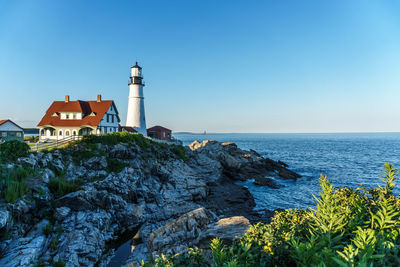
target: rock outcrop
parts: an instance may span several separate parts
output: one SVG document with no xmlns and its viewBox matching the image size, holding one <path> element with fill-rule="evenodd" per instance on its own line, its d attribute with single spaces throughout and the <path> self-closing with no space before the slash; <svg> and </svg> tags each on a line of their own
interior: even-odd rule
<svg viewBox="0 0 400 267">
<path fill-rule="evenodd" d="M 146 255 L 165 253 L 179 253 L 192 246 L 205 247 L 211 238 L 218 237 L 228 241 L 242 235 L 248 228 L 249 222 L 264 221 L 263 216 L 253 210 L 255 204 L 253 198 L 247 189 L 234 183 L 237 180 L 253 179 L 267 176 L 285 179 L 296 179 L 300 176 L 291 171 L 283 164 L 263 157 L 254 151 L 246 151 L 239 148 L 233 143 L 222 143 L 215 141 L 205 141 L 192 143 L 186 150 L 187 159 L 183 160 L 169 147 L 152 145 L 148 147 L 141 147 L 133 143 L 122 143 L 115 145 L 97 145 L 89 158 L 80 159 L 88 150 L 82 145 L 46 153 L 31 154 L 26 158 L 19 159 L 17 164 L 37 169 L 40 174 L 35 183 L 29 184 L 32 194 L 14 204 L 4 204 L 0 209 L 0 231 L 7 228 L 9 239 L 3 242 L 1 246 L 0 266 L 18 266 L 40 262 L 51 263 L 58 260 L 63 261 L 69 266 L 85 266 L 104 265 L 113 253 L 108 245 L 127 234 L 132 234 L 137 228 L 142 243 L 135 248 L 136 254 L 131 257 L 131 261 L 143 259 Z M 61 175 L 69 182 L 79 181 L 83 184 L 75 191 L 58 198 L 50 189 L 51 180 Z M 116 161 L 122 167 L 121 171 L 111 172 Z M 10 225 L 9 211 L 13 213 L 14 223 Z"/>
</svg>

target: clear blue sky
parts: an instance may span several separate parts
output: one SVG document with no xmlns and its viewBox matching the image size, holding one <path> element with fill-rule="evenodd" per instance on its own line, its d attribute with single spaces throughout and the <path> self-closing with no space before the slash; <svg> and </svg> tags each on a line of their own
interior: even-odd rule
<svg viewBox="0 0 400 267">
<path fill-rule="evenodd" d="M 10 118 L 25 127 L 37 124 L 53 100 L 63 100 L 67 93 L 72 99 L 91 100 L 100 92 L 104 99 L 113 99 L 116 103 L 124 125 L 128 99 L 128 80 L 130 67 L 137 59 L 142 66 L 146 84 L 145 91 L 146 118 L 148 126 L 159 124 L 178 131 L 241 132 L 309 132 L 400 131 L 400 1 L 308 1 L 102 1 L 0 0 L 0 118 Z"/>
</svg>

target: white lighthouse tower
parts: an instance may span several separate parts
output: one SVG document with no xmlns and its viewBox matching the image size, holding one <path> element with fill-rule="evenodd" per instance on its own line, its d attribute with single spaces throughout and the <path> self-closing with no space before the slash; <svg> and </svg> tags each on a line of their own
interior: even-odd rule
<svg viewBox="0 0 400 267">
<path fill-rule="evenodd" d="M 127 116 L 126 126 L 132 127 L 139 133 L 147 137 L 147 133 L 145 115 L 144 101 L 143 88 L 144 86 L 142 74 L 142 68 L 137 63 L 131 67 L 131 75 L 129 85 L 129 98 Z"/>
</svg>

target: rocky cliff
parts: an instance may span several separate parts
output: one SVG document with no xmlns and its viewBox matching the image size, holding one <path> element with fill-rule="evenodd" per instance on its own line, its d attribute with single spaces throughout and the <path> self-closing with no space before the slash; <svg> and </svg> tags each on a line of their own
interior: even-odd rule
<svg viewBox="0 0 400 267">
<path fill-rule="evenodd" d="M 261 214 L 252 210 L 256 203 L 247 189 L 235 184 L 235 180 L 254 179 L 272 187 L 277 185 L 264 176 L 286 179 L 296 179 L 300 176 L 289 170 L 285 164 L 264 158 L 254 151 L 246 151 L 239 148 L 233 143 L 222 143 L 215 141 L 205 141 L 201 143 L 195 142 L 181 151 L 176 147 L 153 143 L 147 144 L 131 142 L 114 144 L 92 143 L 79 143 L 68 148 L 46 153 L 31 154 L 3 167 L 12 170 L 20 166 L 35 170 L 33 177 L 28 177 L 26 181 L 29 191 L 25 196 L 14 203 L 2 203 L 0 209 L 0 233 L 2 238 L 0 248 L 0 266 L 15 266 L 39 264 L 48 265 L 65 262 L 67 266 L 104 266 L 113 254 L 112 243 L 124 236 L 132 236 L 136 234 L 135 240 L 139 243 L 130 259 L 132 264 L 152 254 L 184 252 L 190 246 L 206 247 L 210 239 L 215 236 L 230 240 L 246 231 L 250 222 L 265 221 L 269 220 L 268 211 Z"/>
</svg>

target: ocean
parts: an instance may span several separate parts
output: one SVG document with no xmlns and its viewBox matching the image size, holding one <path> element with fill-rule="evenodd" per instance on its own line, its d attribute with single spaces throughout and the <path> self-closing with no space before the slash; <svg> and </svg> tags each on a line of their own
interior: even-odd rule
<svg viewBox="0 0 400 267">
<path fill-rule="evenodd" d="M 262 186 L 255 186 L 252 180 L 237 183 L 247 187 L 254 197 L 256 204 L 256 209 L 260 210 L 265 209 L 274 210 L 280 208 L 286 209 L 291 208 L 307 208 L 315 205 L 313 195 L 318 196 L 320 188 L 318 181 L 321 174 L 326 175 L 335 187 L 351 187 L 356 188 L 362 185 L 366 187 L 374 187 L 383 182 L 379 179 L 382 175 L 384 162 L 388 162 L 400 168 L 400 133 L 329 133 L 325 134 L 200 134 L 174 134 L 174 137 L 182 141 L 185 146 L 196 140 L 214 140 L 226 142 L 235 142 L 241 149 L 253 149 L 263 156 L 276 160 L 280 160 L 288 164 L 290 169 L 303 176 L 296 181 L 288 181 L 277 179 L 276 181 L 285 187 L 278 189 L 273 189 Z M 394 190 L 396 194 L 400 193 L 400 186 Z"/>
</svg>

